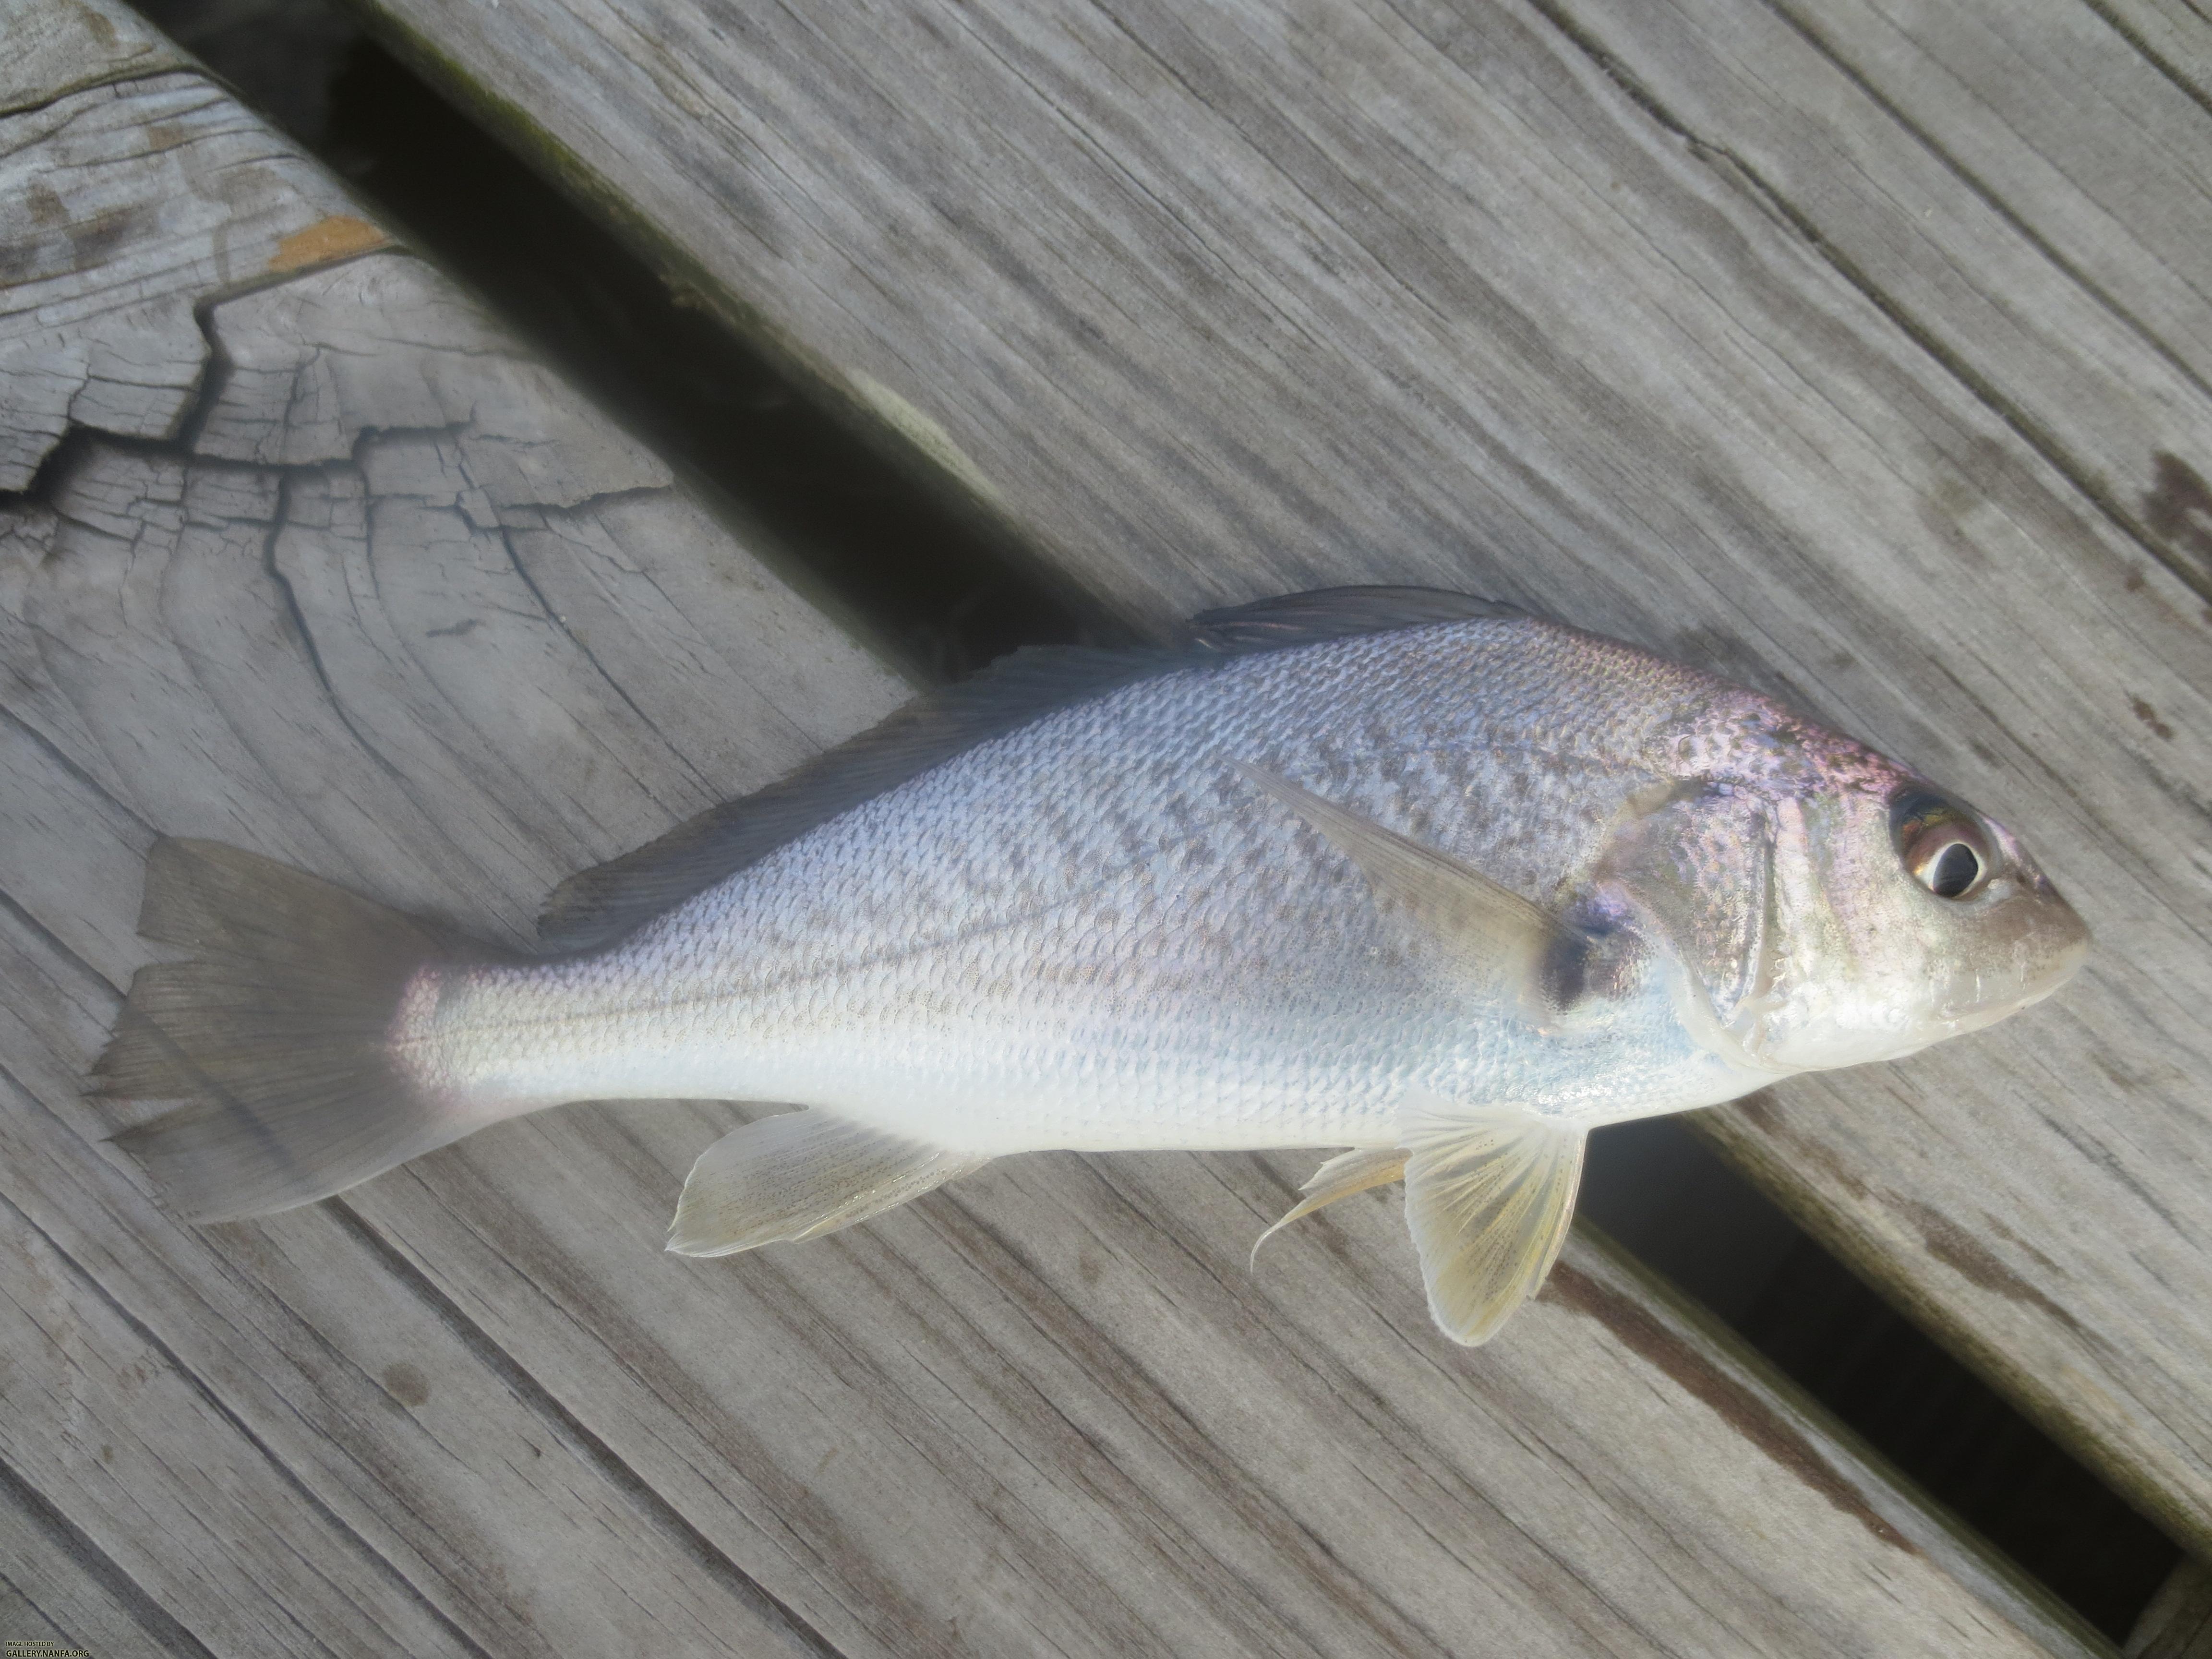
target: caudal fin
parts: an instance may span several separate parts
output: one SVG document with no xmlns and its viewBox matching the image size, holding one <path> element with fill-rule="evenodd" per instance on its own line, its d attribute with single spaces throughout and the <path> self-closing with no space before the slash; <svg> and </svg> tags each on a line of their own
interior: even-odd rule
<svg viewBox="0 0 2212 1659">
<path fill-rule="evenodd" d="M 149 939 L 193 951 L 193 959 L 140 969 L 109 1044 L 93 1068 L 94 1091 L 107 1096 L 187 1103 L 114 1139 L 145 1166 L 170 1208 L 184 1219 L 204 1222 L 278 1211 L 326 1197 L 454 1137 L 456 1116 L 413 1091 L 393 1066 L 385 1041 L 409 979 L 427 963 L 455 956 L 457 942 L 428 924 L 264 858 L 212 842 L 164 838 L 149 853 L 139 932 Z"/>
</svg>

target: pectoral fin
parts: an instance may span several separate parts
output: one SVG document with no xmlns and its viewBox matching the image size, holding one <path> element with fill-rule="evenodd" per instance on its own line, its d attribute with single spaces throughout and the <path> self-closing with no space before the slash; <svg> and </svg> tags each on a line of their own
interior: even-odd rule
<svg viewBox="0 0 2212 1659">
<path fill-rule="evenodd" d="M 1237 772 L 1311 825 L 1359 869 L 1383 908 L 1398 914 L 1425 947 L 1443 949 L 1458 973 L 1493 990 L 1504 1000 L 1539 1019 L 1548 1012 L 1543 990 L 1547 968 L 1577 958 L 1589 945 L 1586 936 L 1536 903 L 1480 872 L 1279 776 L 1244 763 L 1234 762 Z"/>
<path fill-rule="evenodd" d="M 1259 1248 L 1272 1236 L 1297 1220 L 1340 1200 L 1403 1177 L 1407 1155 L 1395 1148 L 1358 1148 L 1331 1158 L 1301 1187 L 1302 1200 L 1261 1235 L 1252 1248 L 1251 1259 L 1255 1261 Z"/>
<path fill-rule="evenodd" d="M 672 1252 L 702 1256 L 731 1254 L 769 1243 L 812 1238 L 880 1213 L 990 1161 L 988 1156 L 957 1152 L 884 1133 L 817 1108 L 758 1120 L 723 1136 L 698 1158 L 684 1185 L 666 1248 Z"/>
<path fill-rule="evenodd" d="M 1458 1342 L 1474 1346 L 1488 1340 L 1542 1283 L 1565 1243 L 1583 1164 L 1585 1132 L 1515 1109 L 1470 1109 L 1425 1100 L 1414 1103 L 1405 1113 L 1407 1215 L 1425 1280 L 1431 1312 L 1442 1329 Z"/>
</svg>

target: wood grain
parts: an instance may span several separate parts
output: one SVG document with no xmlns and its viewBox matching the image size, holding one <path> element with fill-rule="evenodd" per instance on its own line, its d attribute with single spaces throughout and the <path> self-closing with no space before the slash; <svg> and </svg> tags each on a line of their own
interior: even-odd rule
<svg viewBox="0 0 2212 1659">
<path fill-rule="evenodd" d="M 65 1638 L 102 1653 L 817 1652 L 802 1627 L 667 1513 L 651 1491 L 377 1243 L 322 1211 L 289 1216 L 251 1238 L 179 1231 L 91 1144 L 76 1082 L 115 1006 L 115 984 L 37 921 L 31 905 L 137 957 L 125 902 L 152 821 L 130 803 L 125 775 L 145 740 L 126 702 L 64 690 L 86 665 L 40 614 L 124 600 L 190 614 L 199 632 L 168 637 L 145 698 L 174 706 L 199 676 L 236 690 L 259 722 L 182 733 L 169 761 L 203 784 L 160 805 L 180 817 L 207 803 L 210 834 L 244 834 L 217 768 L 251 776 L 289 750 L 291 784 L 390 846 L 408 842 L 410 791 L 455 787 L 532 820 L 540 789 L 681 739 L 696 764 L 660 766 L 672 801 L 643 801 L 641 821 L 576 821 L 558 859 L 602 856 L 750 774 L 756 781 L 891 706 L 902 685 L 798 599 L 647 455 L 416 260 L 389 253 L 326 263 L 384 241 L 380 231 L 284 257 L 292 230 L 362 221 L 330 179 L 197 77 L 167 75 L 64 94 L 0 127 L 11 161 L 51 189 L 62 225 L 109 224 L 106 243 L 51 259 L 35 228 L 9 248 L 35 265 L 48 337 L 145 368 L 146 409 L 100 409 L 99 425 L 155 437 L 191 428 L 191 444 L 82 451 L 39 499 L 0 510 L 0 759 L 9 873 L 0 913 L 7 1179 L 1 1201 L 0 1469 L 12 1595 L 7 1637 Z M 432 650 L 482 630 L 525 662 L 556 637 L 568 653 L 555 682 L 480 672 L 469 689 L 526 714 L 506 744 L 411 753 L 412 775 L 356 749 L 357 776 L 318 766 L 316 653 L 278 653 L 289 669 L 256 678 L 268 642 L 296 640 L 290 586 L 343 566 L 349 507 L 356 577 L 416 568 L 416 600 L 481 614 L 411 617 Z M 529 584 L 533 568 L 582 621 L 611 590 L 659 659 L 662 709 L 625 706 Z M 9 365 L 0 431 L 52 440 L 52 403 Z M 544 855 L 542 838 L 482 829 L 478 860 Z M 252 573 L 242 598 L 193 580 L 228 555 Z M 276 521 L 283 507 L 325 562 L 297 563 Z M 53 165 L 82 155 L 87 121 L 99 127 L 99 167 Z M 738 766 L 715 710 L 747 723 Z M 617 658 L 638 644 L 611 627 L 599 649 Z M 413 698 L 443 708 L 438 683 L 421 676 Z M 633 544 L 677 566 L 662 584 Z M 453 860 L 453 848 L 416 846 L 409 860 Z"/>
<path fill-rule="evenodd" d="M 2093 0 L 2093 9 L 2172 81 L 2188 90 L 2203 106 L 2212 107 L 2212 19 L 2195 0 Z"/>
<path fill-rule="evenodd" d="M 0 1626 L 9 1641 L 64 1649 L 76 1645 L 120 1659 L 205 1659 L 210 1651 L 37 1492 L 11 1478 L 0 1504 Z"/>
<path fill-rule="evenodd" d="M 362 1540 L 337 1520 L 301 1503 L 287 1471 L 199 1388 L 198 1379 L 114 1304 L 12 1202 L 0 1211 L 0 1251 L 6 1252 L 5 1292 L 0 1295 L 0 1341 L 9 1352 L 0 1453 L 16 1481 L 74 1521 L 93 1546 L 200 1641 L 215 1650 L 276 1653 L 316 1646 L 344 1655 L 463 1654 L 468 1648 L 410 1589 L 377 1571 Z M 19 1094 L 9 1112 L 39 1109 Z M 62 1589 L 40 1579 L 33 1594 Z M 37 1524 L 19 1512 L 13 1526 Z M 57 1611 L 83 1616 L 82 1604 Z"/>
<path fill-rule="evenodd" d="M 9 50 L 0 62 L 0 114 L 12 113 L 93 85 L 189 67 L 191 56 L 137 16 L 99 3 L 77 3 L 77 0 L 10 0 L 0 9 L 0 23 L 4 23 Z"/>
<path fill-rule="evenodd" d="M 2164 179 L 2203 150 L 2203 110 L 2140 52 L 2100 47 L 2094 78 L 2037 80 L 2039 155 L 1978 190 L 1965 138 L 2002 148 L 1996 106 L 1962 100 L 1940 132 L 1913 128 L 1873 82 L 1754 0 L 1658 8 L 1440 0 L 887 3 L 829 16 L 767 11 L 738 27 L 690 0 L 513 0 L 496 9 L 376 0 L 388 36 L 694 286 L 1054 564 L 1136 619 L 1328 581 L 1425 580 L 1493 593 L 1750 679 L 1920 766 L 2019 827 L 2106 940 L 2085 980 L 2044 1010 L 1904 1065 L 1797 1084 L 1711 1118 L 1712 1133 L 1819 1232 L 2178 1534 L 2212 1549 L 2212 1123 L 2202 1008 L 2212 989 L 2203 845 L 2212 659 L 2199 591 L 2212 543 L 2212 414 L 2195 361 L 2193 195 L 2154 233 L 2157 198 L 2107 218 L 2135 240 L 2098 282 L 2057 239 L 2100 234 L 2081 196 L 2040 202 L 2067 131 L 2138 94 L 2142 122 L 2080 140 L 2083 154 L 2168 147 L 2142 173 Z M 2083 28 L 2076 0 L 2008 9 L 2028 43 Z M 1937 57 L 1893 19 L 1887 52 Z"/>
<path fill-rule="evenodd" d="M 207 365 L 208 349 L 191 307 L 203 298 L 246 288 L 330 257 L 348 257 L 385 240 L 358 210 L 233 100 L 198 75 L 173 73 L 68 93 L 6 120 L 0 151 L 0 370 L 6 389 L 0 420 L 0 490 L 22 490 L 71 425 L 155 441 L 175 436 Z"/>
<path fill-rule="evenodd" d="M 2201 469 L 2212 451 L 2206 392 L 2212 378 L 2212 110 L 2149 67 L 2127 39 L 2085 5 L 1899 7 L 1871 0 L 1814 7 L 1555 0 L 1559 16 L 1653 107 L 1786 211 L 1844 277 L 1861 288 L 2118 523 L 2212 597 L 2212 540 L 2180 524 L 2166 480 L 2178 459 Z"/>
<path fill-rule="evenodd" d="M 688 1161 L 733 1118 L 727 1105 L 576 1107 L 501 1127 L 329 1202 L 258 1223 L 183 1231 L 161 1217 L 77 1086 L 145 945 L 132 935 L 141 858 L 155 832 L 217 836 L 515 943 L 553 878 L 769 776 L 888 710 L 905 689 L 774 576 L 746 544 L 417 259 L 372 251 L 230 291 L 216 274 L 190 307 L 205 363 L 167 437 L 128 441 L 71 427 L 27 495 L 0 506 L 0 1218 L 7 1526 L 51 1569 L 24 1600 L 61 1629 L 227 1653 L 1451 1654 L 1480 1645 L 1518 1654 L 2089 1655 L 2101 1645 L 1598 1238 L 1578 1237 L 1553 1290 L 1498 1346 L 1469 1355 L 1431 1328 L 1400 1218 L 1378 1197 L 1279 1243 L 1255 1278 L 1243 1252 L 1305 1171 L 1293 1161 L 1244 1158 L 1012 1160 L 903 1212 L 811 1246 L 711 1263 L 665 1257 L 660 1235 Z M 233 118 L 158 76 L 108 93 L 187 123 L 142 177 L 167 191 L 201 131 L 221 155 Z M 134 237 L 204 234 L 147 214 L 112 252 L 126 266 L 206 273 L 198 254 L 141 249 Z M 125 313 L 110 307 L 73 325 L 88 341 Z"/>
</svg>

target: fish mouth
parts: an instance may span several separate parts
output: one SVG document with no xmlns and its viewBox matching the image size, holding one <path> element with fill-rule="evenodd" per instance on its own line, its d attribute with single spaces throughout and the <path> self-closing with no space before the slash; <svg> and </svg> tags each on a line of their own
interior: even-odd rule
<svg viewBox="0 0 2212 1659">
<path fill-rule="evenodd" d="M 2027 1002 L 2039 1001 L 2059 989 L 2074 978 L 2087 962 L 2094 939 L 2087 927 L 2069 906 L 2066 914 L 2072 925 L 2072 937 L 2059 946 L 2040 982 L 2029 991 Z"/>
<path fill-rule="evenodd" d="M 2037 878 L 2029 889 L 2037 902 L 2014 925 L 1984 937 L 1973 957 L 1990 965 L 1972 968 L 1957 962 L 1927 981 L 1918 1012 L 1893 1024 L 1876 1018 L 1863 1027 L 1787 1030 L 1770 1041 L 1747 1044 L 1756 1060 L 1794 1069 L 1820 1069 L 1904 1057 L 1948 1039 L 1982 1030 L 2057 993 L 2076 975 L 2086 961 L 2093 941 L 2087 927 L 2047 882 Z"/>
<path fill-rule="evenodd" d="M 2014 945 L 2014 972 L 1996 985 L 1987 985 L 1984 975 L 1977 975 L 1972 994 L 1942 1004 L 1938 1020 L 1953 1033 L 1978 1030 L 2052 995 L 2071 981 L 2087 962 L 2093 939 L 2084 921 L 2039 873 L 2033 880 L 2033 891 L 2045 903 Z"/>
</svg>

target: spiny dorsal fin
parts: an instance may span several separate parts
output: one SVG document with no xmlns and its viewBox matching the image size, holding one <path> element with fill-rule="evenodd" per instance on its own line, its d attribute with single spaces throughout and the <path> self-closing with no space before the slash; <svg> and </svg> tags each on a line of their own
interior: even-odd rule
<svg viewBox="0 0 2212 1659">
<path fill-rule="evenodd" d="M 1434 1319 L 1448 1336 L 1468 1346 L 1486 1342 L 1540 1286 L 1561 1250 L 1571 1223 L 1588 1135 L 1580 1128 L 1514 1108 L 1468 1109 L 1418 1096 L 1401 1110 L 1401 1133 L 1407 1149 L 1406 1209 Z"/>
<path fill-rule="evenodd" d="M 722 1137 L 697 1158 L 684 1185 L 666 1248 L 672 1252 L 702 1256 L 731 1254 L 768 1243 L 813 1238 L 880 1213 L 990 1161 L 988 1156 L 958 1152 L 884 1132 L 817 1108 L 757 1120 Z"/>
<path fill-rule="evenodd" d="M 1522 614 L 1497 602 L 1438 590 L 1367 586 L 1285 596 L 1200 615 L 1181 645 L 1121 649 L 1075 647 L 1027 647 L 959 684 L 921 696 L 872 728 L 754 793 L 708 809 L 641 848 L 567 878 L 550 895 L 539 921 L 539 939 L 547 948 L 575 951 L 609 943 L 818 826 L 981 744 L 1055 712 L 1151 678 L 1352 635 L 1446 622 Z"/>
<path fill-rule="evenodd" d="M 1263 1232 L 1252 1246 L 1250 1261 L 1256 1262 L 1257 1251 L 1268 1238 L 1291 1224 L 1328 1206 L 1374 1187 L 1402 1179 L 1407 1154 L 1395 1147 L 1353 1149 L 1327 1160 L 1301 1188 L 1302 1200 Z"/>
</svg>

